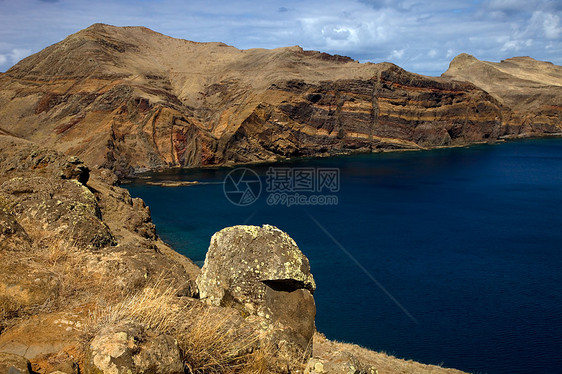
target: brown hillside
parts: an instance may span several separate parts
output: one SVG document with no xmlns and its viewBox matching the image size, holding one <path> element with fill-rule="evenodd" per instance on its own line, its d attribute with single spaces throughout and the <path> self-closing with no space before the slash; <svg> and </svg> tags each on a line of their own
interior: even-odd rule
<svg viewBox="0 0 562 374">
<path fill-rule="evenodd" d="M 481 61 L 467 54 L 461 54 L 452 61 L 448 70 L 443 74 L 445 78 L 468 81 L 485 90 L 501 102 L 512 109 L 519 116 L 519 121 L 528 126 L 550 123 L 555 124 L 559 127 L 562 120 L 562 67 L 548 62 L 538 61 L 530 57 L 516 57 L 504 60 L 499 63 Z"/>
<path fill-rule="evenodd" d="M 322 155 L 382 149 L 409 149 L 468 144 L 496 139 L 503 135 L 524 133 L 538 135 L 560 131 L 560 120 L 551 116 L 540 116 L 532 123 L 515 115 L 512 107 L 498 96 L 494 97 L 471 84 L 409 73 L 392 64 L 361 64 L 348 58 L 291 47 L 268 50 L 261 49 L 239 50 L 221 43 L 197 43 L 168 37 L 143 27 L 118 27 L 96 24 L 22 61 L 0 76 L 0 131 L 38 142 L 69 154 L 77 155 L 90 164 L 111 168 L 125 176 L 141 170 L 179 166 L 197 166 L 252 162 L 306 155 Z"/>
</svg>

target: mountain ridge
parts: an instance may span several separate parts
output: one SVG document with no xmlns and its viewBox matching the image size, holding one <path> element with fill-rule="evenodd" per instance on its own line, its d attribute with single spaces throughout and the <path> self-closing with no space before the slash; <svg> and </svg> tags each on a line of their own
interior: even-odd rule
<svg viewBox="0 0 562 374">
<path fill-rule="evenodd" d="M 496 62 L 481 61 L 472 56 L 465 54 L 461 54 L 452 60 L 448 70 L 441 76 L 447 78 L 468 81 L 487 91 L 503 103 L 513 108 L 520 109 L 537 114 L 541 111 L 548 112 L 547 105 L 560 105 L 562 94 L 562 67 L 549 62 L 539 61 L 527 56 L 514 57 Z"/>
<path fill-rule="evenodd" d="M 91 164 L 110 168 L 124 177 L 140 171 L 173 167 L 195 167 L 278 160 L 298 156 L 313 156 L 394 149 L 422 149 L 498 140 L 502 136 L 533 136 L 560 132 L 559 109 L 553 110 L 554 115 L 529 117 L 527 107 L 522 116 L 502 93 L 488 92 L 460 76 L 427 77 L 408 72 L 391 63 L 360 63 L 347 57 L 305 50 L 297 46 L 272 49 L 239 49 L 219 42 L 201 43 L 172 38 L 141 26 L 125 27 L 95 24 L 23 60 L 0 76 L 0 130 L 26 139 L 43 143 L 67 154 L 76 155 Z"/>
</svg>

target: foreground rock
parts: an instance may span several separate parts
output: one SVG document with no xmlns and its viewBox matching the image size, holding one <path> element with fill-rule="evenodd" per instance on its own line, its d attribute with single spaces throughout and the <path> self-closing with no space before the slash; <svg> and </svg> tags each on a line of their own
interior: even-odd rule
<svg viewBox="0 0 562 374">
<path fill-rule="evenodd" d="M 0 135 L 0 147 L 3 151 L 0 155 L 0 352 L 12 353 L 24 356 L 35 364 L 43 365 L 50 361 L 78 360 L 76 352 L 90 311 L 100 302 L 109 304 L 141 289 L 153 278 L 161 276 L 183 296 L 194 296 L 197 292 L 195 282 L 199 269 L 189 260 L 175 252 L 157 238 L 148 209 L 139 199 L 132 199 L 126 191 L 114 185 L 116 180 L 112 174 L 102 170 L 91 170 L 76 158 L 68 157 L 21 139 Z"/>
<path fill-rule="evenodd" d="M 29 361 L 23 357 L 14 354 L 4 353 L 0 352 L 0 373 L 13 374 L 30 374 L 31 365 Z"/>
<path fill-rule="evenodd" d="M 308 260 L 299 249 L 295 242 L 284 232 L 273 226 L 266 225 L 262 227 L 254 226 L 236 226 L 223 229 L 213 236 L 201 273 L 197 280 L 201 299 L 216 305 L 234 307 L 258 322 L 272 341 L 287 354 L 296 357 L 305 357 L 310 353 L 315 326 L 314 321 L 316 311 L 313 296 L 315 285 Z"/>
<path fill-rule="evenodd" d="M 50 146 L 66 153 L 77 155 L 90 165 L 104 166 L 126 176 L 138 171 L 179 166 L 189 167 L 276 160 L 296 156 L 312 156 L 391 149 L 420 149 L 431 147 L 462 145 L 495 140 L 507 134 L 527 134 L 530 125 L 535 135 L 560 131 L 559 105 L 550 101 L 540 107 L 548 115 L 527 115 L 530 109 L 517 100 L 514 105 L 471 84 L 454 80 L 471 80 L 467 75 L 447 74 L 445 78 L 426 77 L 410 73 L 390 63 L 362 64 L 349 58 L 290 47 L 271 50 L 257 49 L 241 50 L 219 43 L 197 43 L 171 38 L 142 27 L 118 27 L 96 24 L 22 61 L 0 76 L 0 133 L 12 134 Z M 500 80 L 505 90 L 518 93 L 518 81 Z"/>
<path fill-rule="evenodd" d="M 181 359 L 180 352 L 177 342 L 172 337 L 161 334 L 155 334 L 150 331 L 146 331 L 142 325 L 131 323 L 122 323 L 118 325 L 109 326 L 99 332 L 89 345 L 86 353 L 85 374 L 98 374 L 102 373 L 123 374 L 139 374 L 143 373 L 162 374 L 184 374 L 184 367 Z"/>
<path fill-rule="evenodd" d="M 313 358 L 310 359 L 305 370 L 305 374 L 379 374 L 399 373 L 402 374 L 410 373 L 421 374 L 467 374 L 461 371 L 440 366 L 431 365 L 427 365 L 410 360 L 404 360 L 382 353 L 372 351 L 353 344 L 341 343 L 328 340 L 323 334 L 316 333 L 314 337 L 314 347 Z"/>
</svg>

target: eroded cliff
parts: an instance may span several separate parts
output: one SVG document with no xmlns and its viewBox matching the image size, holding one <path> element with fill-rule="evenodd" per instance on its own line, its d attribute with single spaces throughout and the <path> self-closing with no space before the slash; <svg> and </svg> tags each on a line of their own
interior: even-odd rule
<svg viewBox="0 0 562 374">
<path fill-rule="evenodd" d="M 264 161 L 304 155 L 323 155 L 383 149 L 413 149 L 466 144 L 497 139 L 503 135 L 529 132 L 523 123 L 533 122 L 533 134 L 560 131 L 560 117 L 547 115 L 536 116 L 531 120 L 513 114 L 515 110 L 525 111 L 469 83 L 412 74 L 390 63 L 361 64 L 349 58 L 290 47 L 271 50 L 257 49 L 241 50 L 219 43 L 198 43 L 171 38 L 142 27 L 118 27 L 96 24 L 22 61 L 0 76 L 0 131 L 45 144 L 71 155 L 77 155 L 90 164 L 107 167 L 125 176 L 141 170 L 181 166 L 190 167 Z"/>
<path fill-rule="evenodd" d="M 505 130 L 505 136 L 538 136 L 561 132 L 562 114 L 562 67 L 549 62 L 537 61 L 530 57 L 516 57 L 503 60 L 498 63 L 481 61 L 468 54 L 461 54 L 452 61 L 449 68 L 442 76 L 449 79 L 468 81 L 487 91 L 500 102 L 512 110 L 504 113 L 503 120 L 512 125 Z"/>
</svg>

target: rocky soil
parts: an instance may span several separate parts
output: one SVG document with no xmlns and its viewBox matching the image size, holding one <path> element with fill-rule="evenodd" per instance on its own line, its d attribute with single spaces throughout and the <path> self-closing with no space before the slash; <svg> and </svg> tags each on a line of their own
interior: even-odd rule
<svg viewBox="0 0 562 374">
<path fill-rule="evenodd" d="M 314 156 L 395 149 L 420 149 L 494 141 L 504 136 L 533 136 L 561 132 L 560 93 L 550 78 L 560 79 L 560 66 L 548 66 L 552 72 L 542 86 L 533 83 L 533 100 L 540 104 L 536 109 L 508 92 L 517 91 L 519 83 L 544 67 L 541 62 L 526 60 L 519 70 L 530 72 L 522 78 L 486 69 L 467 70 L 481 78 L 475 80 L 459 71 L 466 58 L 458 57 L 443 78 L 427 77 L 410 73 L 390 63 L 362 64 L 346 57 L 304 50 L 297 46 L 270 50 L 258 49 L 242 50 L 220 43 L 198 43 L 171 38 L 142 27 L 118 27 L 96 24 L 22 61 L 0 76 L 0 133 L 11 134 L 46 145 L 70 155 L 78 156 L 90 165 L 112 169 L 122 176 L 145 170 L 181 166 L 190 167 L 268 161 L 298 156 Z M 503 91 L 487 90 L 495 78 Z"/>
<path fill-rule="evenodd" d="M 461 373 L 455 370 L 405 361 L 347 344 L 332 342 L 315 332 L 314 280 L 306 257 L 287 234 L 272 226 L 238 226 L 222 230 L 213 236 L 203 270 L 157 238 L 148 209 L 140 199 L 132 199 L 127 191 L 117 186 L 117 177 L 107 169 L 90 168 L 79 159 L 12 136 L 0 135 L 0 257 L 0 373 L 18 374 L 39 373 L 43 374 L 238 373 Z"/>
</svg>

